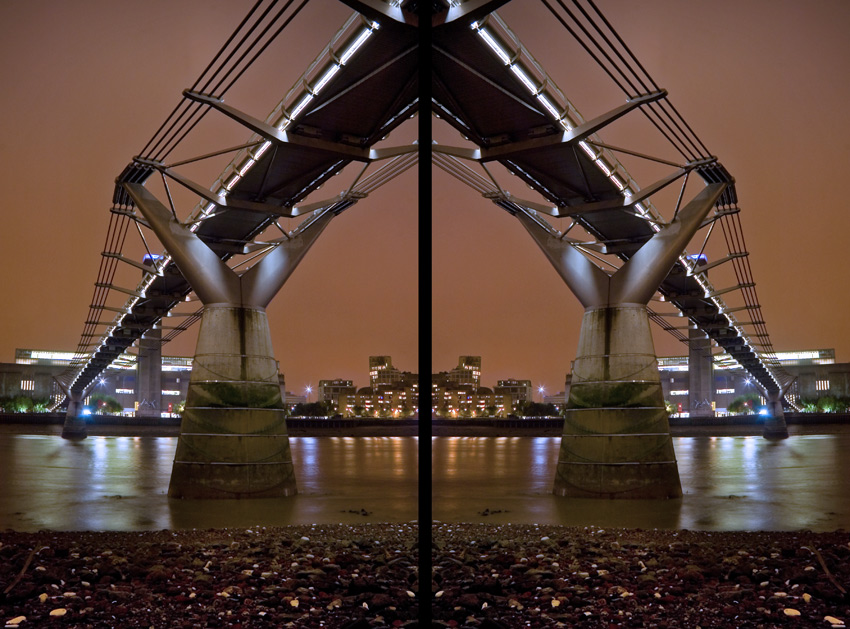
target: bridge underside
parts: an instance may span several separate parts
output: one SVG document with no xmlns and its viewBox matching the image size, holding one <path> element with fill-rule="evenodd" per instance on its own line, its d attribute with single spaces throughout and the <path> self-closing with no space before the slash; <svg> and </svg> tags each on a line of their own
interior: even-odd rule
<svg viewBox="0 0 850 629">
<path fill-rule="evenodd" d="M 778 383 L 733 320 L 726 313 L 692 264 L 685 259 L 684 249 L 697 230 L 738 212 L 734 179 L 697 139 L 694 151 L 656 162 L 668 165 L 673 171 L 640 190 L 614 154 L 619 151 L 643 158 L 640 151 L 609 147 L 597 133 L 637 108 L 660 117 L 667 93 L 651 80 L 633 79 L 625 103 L 590 120 L 583 119 L 535 59 L 496 14 L 443 24 L 434 30 L 432 106 L 436 115 L 457 130 L 467 143 L 460 146 L 434 145 L 435 163 L 514 216 L 526 228 L 586 310 L 572 380 L 554 492 L 559 495 L 616 497 L 674 498 L 682 495 L 648 321 L 654 314 L 645 306 L 657 292 L 735 359 L 769 392 L 778 390 Z M 511 196 L 487 166 L 496 163 L 540 196 L 532 202 Z M 682 184 L 679 201 L 665 220 L 652 206 L 651 196 L 677 180 Z M 693 173 L 706 186 L 690 205 L 693 215 L 682 221 L 689 208 L 680 208 L 688 178 Z M 549 224 L 552 218 L 570 223 L 563 232 Z M 587 237 L 567 235 L 576 225 Z M 481 175 L 470 164 L 480 166 Z"/>
<path fill-rule="evenodd" d="M 253 45 L 249 37 L 235 37 L 243 29 L 248 33 L 281 32 L 301 8 L 288 8 L 276 13 L 251 11 L 221 51 L 232 45 L 236 50 L 213 61 L 144 149 L 117 177 L 112 210 L 117 219 L 153 231 L 167 252 L 143 269 L 144 279 L 136 290 L 103 285 L 132 295 L 96 349 L 81 366 L 69 388 L 71 399 L 81 398 L 100 372 L 193 292 L 205 306 L 191 314 L 182 329 L 199 319 L 201 323 L 168 496 L 191 499 L 281 497 L 297 493 L 277 364 L 272 347 L 266 308 L 332 219 L 417 162 L 418 145 L 378 146 L 394 129 L 416 114 L 418 107 L 418 64 L 416 27 L 380 14 L 374 20 L 354 13 L 269 115 L 263 120 L 224 102 L 224 90 L 206 94 L 195 86 L 213 84 L 245 69 L 239 65 Z M 244 144 L 200 156 L 168 157 L 183 137 L 171 131 L 209 109 L 243 126 L 251 135 Z M 187 164 L 235 152 L 216 182 L 209 189 L 189 179 Z M 353 163 L 362 166 L 338 196 L 317 202 L 309 196 Z M 187 218 L 180 218 L 166 179 L 190 191 L 200 199 Z M 76 405 L 69 406 L 68 435 L 85 436 Z M 140 265 L 113 249 L 103 252 L 104 260 Z M 151 177 L 164 181 L 162 201 L 145 185 Z M 300 219 L 298 227 L 286 232 L 277 219 Z M 98 319 L 106 307 L 91 305 Z M 84 347 L 92 333 L 84 333 Z"/>
</svg>

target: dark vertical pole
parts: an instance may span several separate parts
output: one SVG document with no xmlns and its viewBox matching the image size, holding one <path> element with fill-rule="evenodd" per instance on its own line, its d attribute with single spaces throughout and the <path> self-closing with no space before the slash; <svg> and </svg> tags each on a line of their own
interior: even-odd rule
<svg viewBox="0 0 850 629">
<path fill-rule="evenodd" d="M 418 117 L 419 159 L 418 171 L 419 203 L 419 366 L 419 437 L 418 460 L 419 496 L 419 610 L 420 626 L 424 629 L 432 626 L 432 587 L 432 467 L 431 444 L 432 431 L 431 422 L 431 377 L 432 299 L 431 295 L 432 271 L 431 152 L 432 122 L 431 109 L 431 3 L 421 2 L 419 12 L 419 113 Z"/>
</svg>

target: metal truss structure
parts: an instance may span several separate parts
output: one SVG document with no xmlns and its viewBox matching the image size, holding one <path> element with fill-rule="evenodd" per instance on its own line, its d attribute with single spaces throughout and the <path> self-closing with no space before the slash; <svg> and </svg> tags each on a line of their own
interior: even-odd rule
<svg viewBox="0 0 850 629">
<path fill-rule="evenodd" d="M 682 253 L 661 285 L 656 299 L 676 307 L 676 312 L 662 312 L 657 306 L 649 309 L 650 319 L 687 344 L 686 329 L 695 327 L 705 332 L 721 350 L 715 357 L 715 366 L 741 365 L 770 397 L 783 392 L 790 379 L 778 363 L 761 315 L 742 233 L 734 178 L 703 144 L 604 17 L 591 0 L 551 3 L 541 0 L 554 17 L 627 96 L 624 104 L 586 121 L 496 12 L 477 20 L 443 26 L 434 30 L 433 65 L 433 112 L 457 130 L 472 146 L 433 146 L 434 163 L 500 207 L 545 231 L 551 237 L 579 250 L 609 275 L 617 272 L 650 238 L 674 220 L 682 208 L 685 186 L 694 174 L 707 185 L 727 184 L 714 209 L 701 226 L 707 231 L 698 254 Z M 625 115 L 634 116 L 641 112 L 679 158 L 658 157 L 605 143 L 599 133 Z M 665 166 L 668 172 L 644 188 L 638 186 L 616 154 Z M 493 165 L 499 165 L 540 195 L 541 200 L 529 201 L 514 197 L 506 188 Z M 682 186 L 671 215 L 666 219 L 653 203 L 653 195 L 678 182 Z M 723 265 L 734 268 L 735 284 L 717 290 L 708 279 L 708 271 Z M 709 262 L 703 253 L 712 235 L 722 233 L 727 253 Z M 728 305 L 724 298 L 734 293 L 742 296 L 742 305 Z M 667 317 L 686 318 L 685 326 L 674 325 Z M 568 225 L 559 229 L 554 221 L 565 221 Z"/>
<path fill-rule="evenodd" d="M 171 214 L 235 272 L 243 277 L 274 251 L 327 224 L 327 218 L 344 211 L 417 163 L 417 143 L 387 148 L 375 148 L 391 131 L 416 114 L 418 106 L 417 46 L 408 29 L 384 18 L 384 25 L 355 12 L 268 116 L 260 120 L 223 102 L 225 94 L 292 21 L 306 3 L 259 0 L 192 87 L 184 91 L 182 99 L 137 157 L 116 178 L 108 234 L 89 314 L 74 361 L 62 380 L 70 395 L 81 396 L 99 376 L 155 325 L 166 331 L 162 341 L 167 342 L 199 320 L 203 309 L 175 310 L 189 299 L 193 288 L 167 252 L 156 254 L 147 245 L 148 222 L 138 212 L 128 190 L 144 194 L 140 186 L 160 178 Z M 204 116 L 214 110 L 247 128 L 252 135 L 241 145 L 187 158 L 172 157 Z M 328 200 L 305 203 L 304 199 L 352 163 L 361 164 L 341 194 Z M 186 167 L 229 155 L 233 156 L 209 188 L 185 175 Z M 119 263 L 136 267 L 144 273 L 141 281 L 135 288 L 118 286 L 113 281 Z M 175 183 L 199 199 L 187 216 L 180 218 L 171 188 Z M 136 230 L 147 252 L 143 262 L 123 255 L 127 232 Z M 111 290 L 130 296 L 120 308 L 105 305 Z M 280 218 L 304 219 L 292 230 L 281 227 Z M 178 317 L 184 320 L 174 327 L 162 324 Z M 217 279 L 210 277 L 203 283 L 211 290 Z"/>
<path fill-rule="evenodd" d="M 781 371 L 763 321 L 742 233 L 734 178 L 701 142 L 591 0 L 541 0 L 554 17 L 626 95 L 624 104 L 586 121 L 495 11 L 508 0 L 434 0 L 427 9 L 432 15 L 432 113 L 452 126 L 469 142 L 463 146 L 433 145 L 433 163 L 513 215 L 521 215 L 554 237 L 581 252 L 607 273 L 616 271 L 657 232 L 676 218 L 689 179 L 726 186 L 712 213 L 704 222 L 705 240 L 722 233 L 727 253 L 709 262 L 699 253 L 681 255 L 659 288 L 657 299 L 673 305 L 675 312 L 650 309 L 650 319 L 685 343 L 684 328 L 697 326 L 721 348 L 715 364 L 740 364 L 770 396 L 783 392 L 788 376 Z M 117 177 L 106 242 L 90 309 L 73 365 L 62 379 L 70 392 L 79 395 L 153 326 L 162 326 L 166 343 L 199 319 L 201 310 L 176 311 L 193 290 L 168 255 L 151 252 L 142 263 L 123 254 L 128 233 L 135 230 L 146 246 L 147 221 L 137 213 L 125 186 L 161 179 L 172 213 L 179 217 L 169 186 L 176 184 L 200 199 L 180 222 L 198 235 L 230 268 L 245 272 L 276 247 L 306 231 L 326 213 L 338 214 L 417 162 L 416 145 L 376 148 L 380 140 L 419 110 L 417 27 L 424 8 L 412 1 L 342 0 L 356 11 L 273 111 L 261 120 L 224 103 L 224 95 L 302 9 L 305 3 L 259 0 L 146 146 Z M 210 110 L 228 117 L 252 132 L 243 144 L 188 158 L 171 157 Z M 617 119 L 643 114 L 678 157 L 655 157 L 606 143 L 599 133 Z M 363 165 L 341 195 L 314 204 L 303 199 L 354 161 Z M 200 185 L 183 172 L 185 166 L 230 154 L 234 155 L 211 186 Z M 668 173 L 641 189 L 617 156 L 664 165 Z M 497 164 L 539 194 L 540 200 L 523 200 L 511 194 L 501 182 Z M 666 219 L 653 203 L 653 195 L 680 183 L 679 201 Z M 130 289 L 113 283 L 120 263 L 140 268 L 143 280 Z M 734 269 L 735 284 L 717 290 L 708 279 L 708 270 L 721 267 Z M 120 308 L 105 305 L 113 290 L 130 296 Z M 304 218 L 293 231 L 280 227 L 279 218 Z M 683 316 L 689 323 L 682 328 L 667 319 Z M 174 328 L 161 324 L 167 319 L 184 317 Z M 741 296 L 742 305 L 728 305 L 731 295 Z"/>
</svg>

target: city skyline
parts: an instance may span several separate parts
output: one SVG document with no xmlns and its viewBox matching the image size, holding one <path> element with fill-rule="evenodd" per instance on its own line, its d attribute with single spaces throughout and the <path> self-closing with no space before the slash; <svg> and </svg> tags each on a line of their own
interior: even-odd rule
<svg viewBox="0 0 850 629">
<path fill-rule="evenodd" d="M 141 7 L 116 7 L 105 1 L 85 0 L 72 5 L 6 4 L 0 6 L 0 31 L 5 58 L 19 60 L 0 69 L 7 89 L 0 97 L 4 117 L 0 180 L 7 197 L 0 219 L 0 252 L 8 298 L 0 318 L 0 361 L 11 360 L 16 347 L 75 350 L 87 313 L 106 228 L 114 178 L 141 148 L 248 9 L 245 5 L 153 2 Z M 777 351 L 803 347 L 835 347 L 838 361 L 850 359 L 850 343 L 841 314 L 850 304 L 844 283 L 841 173 L 850 165 L 850 154 L 841 125 L 850 87 L 839 80 L 850 56 L 843 30 L 850 21 L 848 5 L 832 1 L 804 7 L 795 2 L 689 3 L 655 0 L 640 5 L 610 0 L 598 5 L 697 133 L 736 178 L 750 258 L 768 329 Z M 582 308 L 511 216 L 434 170 L 433 314 L 432 359 L 435 371 L 463 354 L 484 355 L 493 381 L 521 376 L 554 392 L 561 389 L 576 348 Z M 275 353 L 292 387 L 317 384 L 328 361 L 341 365 L 333 377 L 352 378 L 359 373 L 361 357 L 378 350 L 405 365 L 418 365 L 417 198 L 412 170 L 337 218 L 269 307 Z M 498 11 L 583 114 L 591 117 L 616 105 L 598 68 L 587 70 L 563 30 L 539 4 L 516 0 Z M 279 47 L 291 61 L 270 90 L 258 71 L 232 102 L 262 117 L 301 73 L 351 11 L 337 2 L 310 2 Z M 193 355 L 196 332 L 194 328 L 163 348 L 166 354 Z M 656 329 L 658 355 L 682 355 L 685 346 Z M 524 186 L 514 179 L 511 190 L 522 197 Z M 458 139 L 435 126 L 448 143 Z M 341 185 L 330 182 L 327 197 Z M 244 141 L 241 129 L 232 143 Z"/>
</svg>

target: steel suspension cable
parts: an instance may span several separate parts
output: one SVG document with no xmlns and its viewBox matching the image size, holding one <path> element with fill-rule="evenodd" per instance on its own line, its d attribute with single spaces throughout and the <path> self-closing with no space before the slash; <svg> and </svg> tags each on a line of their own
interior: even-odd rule
<svg viewBox="0 0 850 629">
<path fill-rule="evenodd" d="M 641 109 L 644 115 L 684 158 L 692 160 L 699 159 L 701 152 L 677 121 L 664 108 L 662 103 L 657 103 Z M 562 0 L 556 0 L 560 6 L 629 85 L 631 92 L 613 75 L 612 70 L 605 65 L 599 57 L 591 51 L 589 45 L 580 38 L 576 32 L 550 4 L 547 0 L 541 0 L 553 15 L 627 96 L 632 97 L 638 90 L 636 85 L 603 49 L 602 45 L 588 31 L 580 22 L 572 11 L 567 8 Z M 627 62 L 594 20 L 577 2 L 573 2 L 625 66 L 632 76 L 645 90 L 649 89 L 644 81 Z M 606 25 L 621 44 L 623 40 L 606 19 Z M 657 84 L 639 63 L 637 63 L 652 85 L 657 89 Z M 635 58 L 632 52 L 623 44 L 630 57 Z M 661 109 L 659 113 L 653 105 L 657 105 Z M 681 121 L 677 110 L 671 107 Z M 690 129 L 683 119 L 682 121 L 686 128 Z M 671 128 L 671 123 L 676 129 Z"/>
<path fill-rule="evenodd" d="M 210 62 L 193 85 L 193 89 L 195 89 L 203 76 L 209 71 L 233 40 L 238 32 L 244 25 L 262 3 L 264 0 L 258 0 L 255 4 L 233 32 L 219 51 Z M 153 141 L 165 127 L 170 119 L 174 116 L 182 104 L 181 101 L 169 115 L 142 150 L 139 155 L 145 155 Z"/>
<path fill-rule="evenodd" d="M 242 35 L 227 55 L 216 65 L 219 60 L 263 2 L 259 0 L 252 8 L 219 51 L 213 60 L 195 82 L 192 87 L 193 91 L 205 80 L 201 90 L 205 92 L 211 87 L 218 97 L 222 97 L 301 11 L 308 0 L 303 0 L 291 15 L 283 21 L 273 34 L 237 73 L 237 69 L 251 52 L 259 45 L 263 38 L 279 21 L 296 0 L 287 0 L 284 5 L 262 29 L 258 35 L 253 36 L 277 4 L 276 0 L 266 7 Z M 141 155 L 149 159 L 160 161 L 166 158 L 186 136 L 204 117 L 209 109 L 184 98 L 176 107 L 147 144 Z M 219 92 L 222 85 L 234 72 L 238 74 Z M 234 56 L 241 51 L 243 53 L 233 62 Z"/>
<path fill-rule="evenodd" d="M 303 0 L 293 14 L 287 18 L 284 22 L 238 73 L 221 91 L 219 97 L 224 95 L 267 48 L 301 11 L 309 0 Z M 274 23 L 295 0 L 289 0 L 273 20 L 254 41 L 213 89 L 214 93 L 221 85 L 259 42 L 261 38 L 265 35 Z M 159 159 L 165 159 L 194 128 L 203 118 L 210 109 L 205 107 L 198 118 L 173 142 L 172 147 Z M 179 132 L 186 126 L 187 122 L 175 134 Z"/>
<path fill-rule="evenodd" d="M 660 89 L 658 85 L 616 30 L 612 26 L 609 21 L 597 7 L 593 0 L 586 0 L 617 40 L 622 48 L 631 58 L 656 91 Z M 700 146 L 705 155 L 709 154 L 708 149 L 680 114 L 673 104 L 666 100 L 663 104 L 669 106 L 689 132 L 691 136 Z"/>
</svg>

